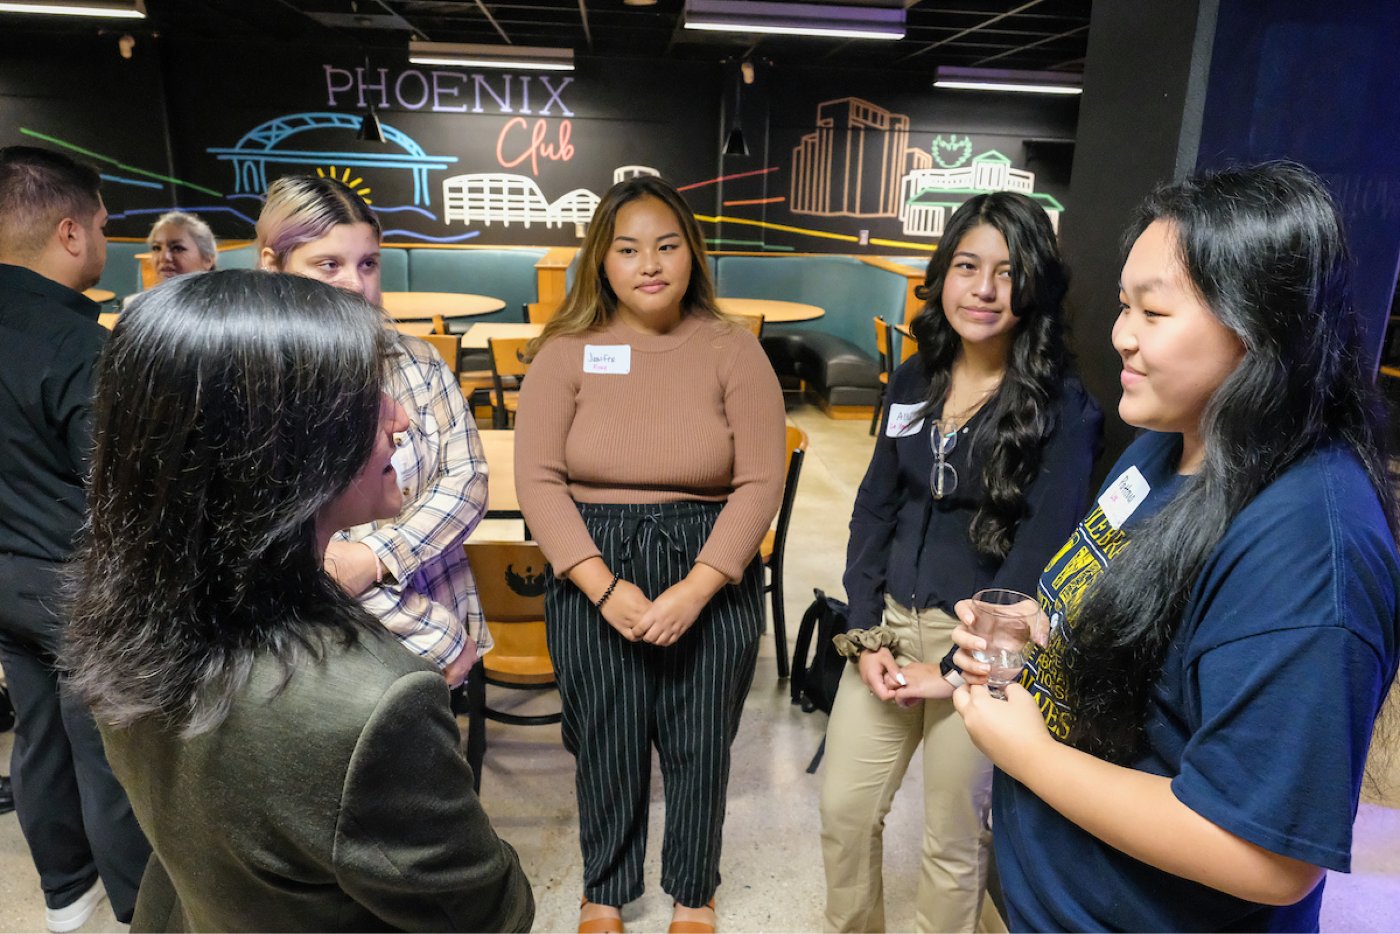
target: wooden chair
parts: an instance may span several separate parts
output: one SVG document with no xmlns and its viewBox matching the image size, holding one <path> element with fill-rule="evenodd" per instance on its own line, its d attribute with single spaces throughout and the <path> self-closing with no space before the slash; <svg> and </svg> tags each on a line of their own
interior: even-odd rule
<svg viewBox="0 0 1400 934">
<path fill-rule="evenodd" d="M 783 589 L 783 574 L 786 538 L 792 514 L 801 469 L 808 443 L 808 437 L 802 429 L 789 425 L 786 429 L 788 460 L 783 496 L 774 527 L 766 534 L 760 546 L 760 557 L 769 575 L 764 591 L 769 596 L 774 629 L 778 678 L 789 677 L 789 662 L 786 635 Z"/>
<path fill-rule="evenodd" d="M 901 347 L 898 362 L 903 363 L 918 353 L 918 344 L 909 325 L 906 323 L 895 328 L 901 336 Z"/>
<path fill-rule="evenodd" d="M 559 308 L 551 303 L 536 302 L 532 303 L 523 303 L 522 308 L 522 318 L 524 323 L 541 324 L 548 323 L 558 312 Z"/>
<path fill-rule="evenodd" d="M 544 616 L 544 600 L 549 565 L 535 542 L 482 541 L 465 544 L 467 557 L 477 583 L 482 609 L 496 645 L 474 668 L 466 689 L 469 724 L 466 753 L 479 793 L 481 768 L 486 750 L 485 720 L 517 725 L 543 725 L 561 722 L 561 712 L 525 716 L 495 709 L 486 703 L 486 685 L 529 691 L 551 690 L 557 686 L 546 643 Z"/>
<path fill-rule="evenodd" d="M 456 376 L 458 375 L 461 344 L 461 336 L 449 334 L 429 334 L 419 337 L 434 347 L 443 359 L 450 371 Z"/>
<path fill-rule="evenodd" d="M 492 428 L 501 429 L 510 427 L 512 414 L 518 407 L 519 389 L 508 389 L 506 381 L 509 378 L 522 379 L 528 370 L 528 364 L 521 359 L 525 346 L 530 342 L 530 338 L 493 338 L 488 341 L 492 370 Z"/>
<path fill-rule="evenodd" d="M 894 370 L 894 360 L 892 336 L 892 329 L 882 317 L 876 315 L 873 319 L 880 372 L 879 377 L 881 385 L 878 401 L 875 407 L 869 432 L 872 437 L 876 433 L 886 400 L 888 385 Z"/>
<path fill-rule="evenodd" d="M 740 325 L 745 327 L 751 331 L 755 337 L 761 339 L 763 331 L 765 318 L 761 315 L 735 315 L 734 317 Z"/>
<path fill-rule="evenodd" d="M 392 325 L 395 330 L 401 333 L 420 338 L 430 334 L 438 333 L 432 323 L 419 321 L 393 321 Z"/>
</svg>

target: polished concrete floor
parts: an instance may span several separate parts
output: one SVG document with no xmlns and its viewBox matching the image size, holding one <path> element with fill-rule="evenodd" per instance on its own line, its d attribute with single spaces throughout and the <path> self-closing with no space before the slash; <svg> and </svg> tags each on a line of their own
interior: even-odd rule
<svg viewBox="0 0 1400 934">
<path fill-rule="evenodd" d="M 776 679 L 772 633 L 764 641 L 758 672 L 735 748 L 718 904 L 722 926 L 730 931 L 819 931 L 824 888 L 818 835 L 817 796 L 820 776 L 804 772 L 821 739 L 826 720 L 822 714 L 805 714 L 787 701 L 787 684 Z M 569 931 L 575 923 L 581 884 L 571 758 L 561 748 L 558 727 L 514 727 L 491 723 L 481 798 L 499 833 L 516 847 L 534 888 L 537 905 L 536 931 Z M 811 438 L 790 536 L 786 589 L 790 641 L 814 586 L 839 594 L 850 508 L 872 446 L 863 421 L 831 421 L 814 409 L 803 407 L 789 413 Z M 1397 749 L 1389 772 L 1390 799 L 1367 799 L 1357 818 L 1352 875 L 1331 874 L 1322 917 L 1323 931 L 1398 931 L 1400 926 L 1400 755 Z M 911 929 L 921 823 L 918 769 L 910 773 L 887 822 L 885 864 L 887 919 L 891 930 Z M 0 932 L 42 930 L 44 904 L 13 814 L 0 817 Z M 659 848 L 664 805 L 659 774 L 654 775 L 646 894 L 623 911 L 631 930 L 664 931 L 672 906 L 659 887 Z M 104 904 L 83 931 L 123 931 Z M 547 695 L 528 698 L 528 711 L 551 709 L 558 697 Z M 505 691 L 491 694 L 492 704 L 506 708 L 519 701 Z M 11 733 L 0 735 L 0 765 L 8 759 Z"/>
</svg>

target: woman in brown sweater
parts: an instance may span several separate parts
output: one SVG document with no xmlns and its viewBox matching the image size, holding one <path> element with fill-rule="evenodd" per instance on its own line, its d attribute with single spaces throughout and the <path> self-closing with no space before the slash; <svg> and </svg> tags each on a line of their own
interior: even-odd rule
<svg viewBox="0 0 1400 934">
<path fill-rule="evenodd" d="M 524 517 L 554 569 L 546 606 L 549 645 L 563 698 L 563 743 L 575 755 L 585 883 L 579 931 L 621 931 L 620 906 L 642 895 L 652 744 L 659 751 L 667 801 L 661 887 L 676 900 L 671 930 L 712 931 L 730 748 L 753 675 L 763 621 L 758 546 L 780 503 L 785 461 L 783 403 L 775 374 L 754 335 L 726 319 L 716 305 L 698 224 L 678 192 L 656 177 L 638 177 L 613 186 L 598 205 L 566 303 L 530 349 L 534 359 L 522 389 L 516 432 L 517 487 Z"/>
</svg>

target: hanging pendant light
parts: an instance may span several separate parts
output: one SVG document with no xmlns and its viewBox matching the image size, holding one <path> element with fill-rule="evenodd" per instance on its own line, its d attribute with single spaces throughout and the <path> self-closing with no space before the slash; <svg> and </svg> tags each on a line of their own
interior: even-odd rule
<svg viewBox="0 0 1400 934">
<path fill-rule="evenodd" d="M 741 74 L 745 83 L 751 83 L 752 65 L 745 60 L 736 72 L 735 81 L 734 109 L 731 120 L 731 125 L 722 151 L 724 156 L 741 156 L 746 157 L 751 154 L 741 127 L 741 106 L 742 84 L 740 78 Z M 749 66 L 746 72 L 743 66 Z"/>
<path fill-rule="evenodd" d="M 724 156 L 749 156 L 750 152 L 742 130 L 736 122 L 729 133 L 723 151 Z"/>
<path fill-rule="evenodd" d="M 356 134 L 356 140 L 380 143 L 385 142 L 381 124 L 372 103 L 363 118 Z"/>
</svg>

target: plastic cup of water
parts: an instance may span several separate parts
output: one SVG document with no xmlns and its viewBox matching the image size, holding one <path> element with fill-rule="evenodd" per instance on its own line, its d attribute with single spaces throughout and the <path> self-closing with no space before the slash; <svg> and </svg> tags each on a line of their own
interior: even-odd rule
<svg viewBox="0 0 1400 934">
<path fill-rule="evenodd" d="M 989 692 L 994 698 L 1005 699 L 1005 687 L 1018 676 L 1025 663 L 1024 653 L 1026 644 L 1031 639 L 1031 628 L 1040 611 L 1036 599 L 1016 591 L 1003 589 L 988 589 L 977 592 L 971 600 L 975 619 L 970 631 L 986 640 L 986 650 L 971 653 L 974 658 L 989 665 L 988 684 Z"/>
</svg>

